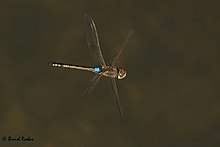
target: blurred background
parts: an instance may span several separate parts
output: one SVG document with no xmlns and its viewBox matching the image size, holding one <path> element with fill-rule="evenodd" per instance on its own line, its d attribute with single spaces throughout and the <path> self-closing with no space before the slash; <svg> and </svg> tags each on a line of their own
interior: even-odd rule
<svg viewBox="0 0 220 147">
<path fill-rule="evenodd" d="M 86 0 L 43 0 L 33 1 L 23 0 L 15 1 L 0 1 L 0 138 L 0 146 L 31 146 L 54 147 L 66 146 L 79 147 L 155 147 L 159 146 L 174 147 L 211 147 L 220 146 L 220 36 L 219 1 L 193 0 L 176 1 L 148 0 L 137 1 L 127 0 L 96 0 L 92 1 Z M 82 97 L 82 93 L 89 85 L 89 81 L 93 77 L 92 73 L 76 70 L 53 68 L 47 65 L 49 61 L 69 63 L 87 66 L 93 66 L 86 40 L 85 26 L 83 20 L 84 13 L 90 14 L 96 22 L 103 54 L 107 63 L 122 45 L 130 29 L 135 31 L 118 60 L 117 65 L 125 68 L 128 73 L 126 78 L 117 82 L 120 100 L 127 120 L 122 122 L 116 106 L 113 100 L 114 96 L 108 78 L 102 78 L 92 93 L 86 97 Z M 31 137 L 35 141 L 2 141 L 3 136 L 19 137 L 20 136 Z"/>
</svg>

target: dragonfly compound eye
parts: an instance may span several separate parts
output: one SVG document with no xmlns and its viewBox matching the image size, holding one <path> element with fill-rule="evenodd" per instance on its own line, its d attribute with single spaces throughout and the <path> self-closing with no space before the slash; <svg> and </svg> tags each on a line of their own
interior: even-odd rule
<svg viewBox="0 0 220 147">
<path fill-rule="evenodd" d="M 118 79 L 123 79 L 126 75 L 126 71 L 124 69 L 120 68 L 119 67 L 118 75 Z"/>
</svg>

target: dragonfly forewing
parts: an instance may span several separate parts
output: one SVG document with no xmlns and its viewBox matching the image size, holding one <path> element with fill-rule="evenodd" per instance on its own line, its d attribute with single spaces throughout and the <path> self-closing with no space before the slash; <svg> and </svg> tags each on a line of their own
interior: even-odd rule
<svg viewBox="0 0 220 147">
<path fill-rule="evenodd" d="M 125 47 L 131 35 L 134 33 L 132 29 L 127 36 L 125 41 L 124 42 L 123 46 L 119 49 L 115 55 L 114 57 L 113 55 L 113 58 L 111 62 L 111 65 L 114 66 L 119 57 L 121 53 Z"/>
<path fill-rule="evenodd" d="M 91 17 L 87 14 L 85 14 L 84 19 L 86 26 L 87 38 L 87 42 L 90 49 L 90 51 L 95 62 L 99 65 L 106 66 L 101 50 L 100 46 L 99 41 L 98 35 L 95 23 Z"/>
</svg>

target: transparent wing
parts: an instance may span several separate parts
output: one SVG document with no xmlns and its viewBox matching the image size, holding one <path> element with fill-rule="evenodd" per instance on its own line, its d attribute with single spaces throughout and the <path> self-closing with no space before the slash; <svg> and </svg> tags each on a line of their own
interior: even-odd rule
<svg viewBox="0 0 220 147">
<path fill-rule="evenodd" d="M 112 60 L 111 65 L 115 65 L 115 64 L 119 57 L 122 51 L 125 47 L 131 35 L 135 32 L 132 31 L 134 30 L 130 31 L 126 38 L 126 39 L 123 45 L 118 51 L 115 55 Z"/>
<path fill-rule="evenodd" d="M 119 110 L 120 115 L 123 121 L 124 121 L 124 116 L 122 108 L 120 102 L 117 89 L 116 82 L 114 78 L 111 78 L 111 80 L 113 88 L 115 95 L 115 101 Z"/>
<path fill-rule="evenodd" d="M 83 92 L 83 96 L 87 96 L 88 94 L 92 92 L 93 88 L 94 89 L 102 75 L 97 74 L 91 79 L 90 84 L 90 86 Z"/>
<path fill-rule="evenodd" d="M 84 20 L 86 25 L 87 37 L 87 42 L 89 47 L 91 51 L 91 53 L 95 59 L 95 60 L 99 65 L 106 66 L 103 56 L 101 52 L 100 43 L 99 45 L 99 40 L 95 24 L 92 18 L 87 14 L 84 15 Z"/>
</svg>

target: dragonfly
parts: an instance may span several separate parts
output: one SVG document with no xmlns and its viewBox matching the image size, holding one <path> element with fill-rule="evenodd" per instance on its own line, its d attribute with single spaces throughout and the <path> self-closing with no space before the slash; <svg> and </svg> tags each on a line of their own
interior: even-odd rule
<svg viewBox="0 0 220 147">
<path fill-rule="evenodd" d="M 127 74 L 127 72 L 121 67 L 116 66 L 115 64 L 119 57 L 122 51 L 125 47 L 130 37 L 133 33 L 133 30 L 129 32 L 122 46 L 116 53 L 113 57 L 109 65 L 107 65 L 104 59 L 102 54 L 97 31 L 95 23 L 91 16 L 89 14 L 85 14 L 84 16 L 84 20 L 86 27 L 86 35 L 88 46 L 97 64 L 98 65 L 93 67 L 70 64 L 54 62 L 49 62 L 49 65 L 56 67 L 66 68 L 77 69 L 87 71 L 94 73 L 95 73 L 95 76 L 91 79 L 89 87 L 84 91 L 83 95 L 85 96 L 89 94 L 94 89 L 101 77 L 106 77 L 110 78 L 112 85 L 115 97 L 114 99 L 117 105 L 117 107 L 119 111 L 121 119 L 124 120 L 124 115 L 122 107 L 120 101 L 119 97 L 116 83 L 116 79 L 120 79 L 120 80 L 125 78 Z"/>
</svg>

